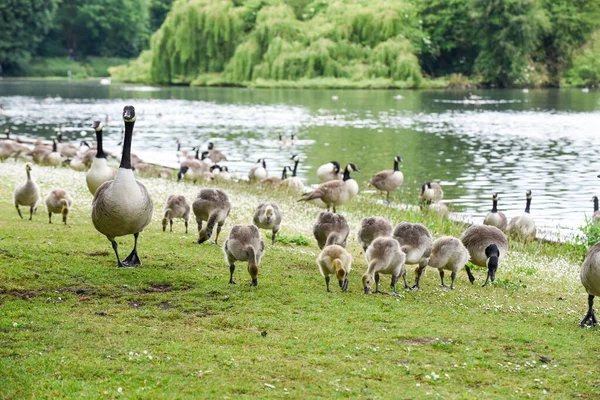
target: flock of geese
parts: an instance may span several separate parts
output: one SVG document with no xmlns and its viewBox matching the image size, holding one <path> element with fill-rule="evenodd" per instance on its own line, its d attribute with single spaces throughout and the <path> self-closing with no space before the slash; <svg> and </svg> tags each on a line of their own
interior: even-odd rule
<svg viewBox="0 0 600 400">
<path fill-rule="evenodd" d="M 362 278 L 363 291 L 368 294 L 375 286 L 375 293 L 379 293 L 380 275 L 391 275 L 391 290 L 396 294 L 398 278 L 403 279 L 405 289 L 418 289 L 421 277 L 426 267 L 437 269 L 444 288 L 445 271 L 450 272 L 450 289 L 454 288 L 457 273 L 464 268 L 471 283 L 476 280 L 466 262 L 488 269 L 484 285 L 494 281 L 498 267 L 508 252 L 507 232 L 529 240 L 535 238 L 536 226 L 530 212 L 532 193 L 527 190 L 524 214 L 512 218 L 508 224 L 505 214 L 498 210 L 498 193 L 492 195 L 492 208 L 481 225 L 473 224 L 459 238 L 446 236 L 434 240 L 429 230 L 423 224 L 402 222 L 393 227 L 391 222 L 383 217 L 362 218 L 356 237 L 364 250 L 368 267 Z M 95 228 L 110 241 L 119 267 L 132 268 L 142 264 L 137 251 L 138 236 L 151 221 L 154 209 L 153 202 L 145 186 L 135 179 L 131 148 L 136 114 L 133 106 L 125 106 L 123 111 L 124 135 L 119 169 L 115 170 L 108 165 L 102 142 L 102 125 L 98 120 L 94 124 L 97 142 L 86 178 L 88 189 L 93 196 L 91 217 Z M 320 212 L 312 231 L 321 251 L 316 261 L 329 293 L 331 275 L 335 275 L 342 291 L 346 291 L 353 258 L 346 248 L 350 227 L 343 215 L 337 213 L 337 209 L 355 197 L 360 188 L 350 174 L 359 170 L 355 164 L 349 162 L 343 170 L 336 160 L 317 168 L 317 176 L 323 183 L 305 194 L 303 182 L 296 176 L 299 157 L 293 154 L 294 167 L 284 166 L 281 177 L 269 177 L 265 159 L 260 159 L 247 175 L 250 182 L 275 186 L 298 193 L 300 201 L 319 202 L 327 211 Z M 234 284 L 235 262 L 247 262 L 252 287 L 258 285 L 258 269 L 265 250 L 259 229 L 272 231 L 271 242 L 273 246 L 282 223 L 282 211 L 274 201 L 258 204 L 251 225 L 234 225 L 223 245 L 223 252 L 230 269 L 229 283 Z M 163 232 L 169 226 L 172 233 L 174 219 L 184 219 L 186 234 L 192 211 L 198 226 L 198 244 L 211 240 L 216 226 L 215 244 L 233 205 L 226 192 L 219 188 L 202 188 L 191 206 L 184 195 L 170 195 L 166 201 L 162 222 Z M 199 147 L 185 152 L 178 143 L 177 154 L 181 161 L 177 179 L 205 180 L 235 179 L 226 167 L 218 165 L 227 158 L 209 142 L 208 150 L 199 155 Z M 50 150 L 38 144 L 33 150 L 17 141 L 8 139 L 0 141 L 0 159 L 26 154 L 39 164 L 59 166 L 70 145 L 55 139 Z M 593 309 L 593 298 L 600 295 L 600 242 L 591 248 L 583 264 L 581 280 L 589 295 L 587 313 L 580 326 L 598 324 Z M 40 200 L 40 188 L 31 176 L 32 166 L 29 162 L 25 165 L 27 180 L 16 187 L 13 199 L 19 216 L 23 218 L 20 207 L 29 207 L 31 220 Z M 403 175 L 399 168 L 402 158 L 395 155 L 392 169 L 379 172 L 370 179 L 371 185 L 388 196 L 403 184 Z M 61 214 L 65 224 L 74 200 L 65 189 L 55 188 L 45 198 L 50 224 L 53 214 Z M 422 207 L 446 215 L 442 187 L 434 182 L 426 182 L 421 187 L 419 196 Z M 120 258 L 116 237 L 134 235 L 134 248 L 125 259 Z M 416 265 L 416 279 L 412 286 L 408 285 L 406 265 Z M 598 199 L 594 197 L 594 219 L 599 221 Z M 70 157 L 78 157 L 75 150 Z"/>
</svg>

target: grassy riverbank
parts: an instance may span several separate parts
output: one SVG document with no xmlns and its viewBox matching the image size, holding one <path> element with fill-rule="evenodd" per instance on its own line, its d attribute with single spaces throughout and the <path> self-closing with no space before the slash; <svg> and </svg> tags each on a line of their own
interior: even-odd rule
<svg viewBox="0 0 600 400">
<path fill-rule="evenodd" d="M 310 228 L 320 209 L 297 203 L 286 195 L 241 184 L 225 186 L 234 205 L 219 242 L 223 243 L 233 223 L 250 222 L 254 206 L 265 199 L 276 199 L 285 211 L 282 234 L 289 238 L 306 237 L 311 245 L 267 244 L 257 288 L 248 287 L 249 277 L 242 262 L 236 270 L 237 286 L 228 286 L 228 271 L 219 246 L 196 244 L 195 223 L 187 236 L 178 221 L 172 234 L 161 232 L 161 206 L 169 193 L 183 193 L 192 201 L 199 186 L 155 179 L 143 179 L 153 197 L 156 215 L 141 237 L 139 248 L 143 266 L 133 270 L 118 270 L 108 241 L 95 231 L 89 217 L 91 198 L 85 186 L 83 173 L 35 166 L 33 172 L 44 194 L 57 185 L 69 189 L 77 200 L 68 225 L 49 224 L 42 205 L 33 221 L 19 220 L 11 200 L 12 188 L 24 178 L 24 164 L 8 162 L 1 165 L 5 178 L 0 186 L 0 398 L 55 398 L 76 397 L 179 398 L 257 396 L 301 398 L 321 397 L 416 398 L 439 396 L 446 398 L 598 397 L 598 331 L 577 328 L 586 308 L 586 297 L 578 279 L 579 259 L 563 244 L 512 244 L 508 260 L 499 268 L 497 286 L 482 288 L 485 271 L 475 270 L 476 285 L 470 285 L 464 273 L 459 274 L 454 292 L 440 289 L 438 274 L 428 270 L 419 291 L 404 292 L 398 297 L 362 294 L 360 278 L 366 267 L 362 251 L 354 239 L 359 219 L 367 215 L 387 215 L 394 224 L 402 220 L 423 221 L 435 234 L 461 234 L 462 224 L 380 206 L 373 195 L 361 195 L 342 211 L 353 227 L 349 248 L 355 259 L 348 293 L 328 293 L 314 261 L 318 253 Z M 132 237 L 118 240 L 125 255 L 132 245 Z M 404 199 L 415 199 L 413 194 L 402 194 Z M 387 289 L 389 276 L 381 279 Z"/>
</svg>

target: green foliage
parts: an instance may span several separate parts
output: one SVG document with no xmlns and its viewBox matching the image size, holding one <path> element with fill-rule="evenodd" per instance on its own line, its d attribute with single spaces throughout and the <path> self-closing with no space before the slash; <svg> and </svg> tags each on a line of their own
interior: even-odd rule
<svg viewBox="0 0 600 400">
<path fill-rule="evenodd" d="M 112 58 L 90 57 L 82 61 L 76 61 L 63 57 L 49 57 L 39 58 L 35 57 L 22 69 L 21 74 L 28 77 L 62 77 L 64 78 L 68 76 L 68 71 L 71 71 L 71 77 L 75 79 L 80 79 L 92 77 L 104 77 L 109 76 L 109 68 L 123 64 L 127 60 L 120 58 Z"/>
<path fill-rule="evenodd" d="M 160 28 L 172 6 L 174 0 L 148 0 L 149 26 L 149 31 L 154 32 Z"/>
<path fill-rule="evenodd" d="M 17 70 L 23 67 L 29 61 L 37 46 L 44 38 L 51 26 L 57 6 L 57 0 L 2 0 L 0 4 L 0 69 Z"/>
<path fill-rule="evenodd" d="M 584 259 L 589 249 L 590 248 L 597 243 L 600 242 L 600 224 L 592 220 L 593 219 L 586 218 L 586 223 L 579 228 L 580 233 L 574 237 L 572 239 L 569 243 L 575 253 L 579 254 L 582 260 Z"/>
<path fill-rule="evenodd" d="M 589 42 L 578 51 L 576 52 L 572 62 L 571 68 L 567 72 L 563 84 L 574 86 L 587 86 L 594 85 L 596 86 L 600 84 L 600 31 L 596 31 L 593 35 Z"/>
<path fill-rule="evenodd" d="M 130 61 L 126 64 L 115 66 L 108 68 L 109 75 L 116 80 L 137 83 L 150 83 L 150 66 L 152 54 L 149 50 L 144 50 L 138 58 Z"/>
<path fill-rule="evenodd" d="M 280 243 L 291 245 L 293 244 L 303 246 L 310 246 L 310 240 L 301 234 L 291 236 L 283 234 L 277 234 L 275 242 Z M 270 233 L 265 234 L 270 241 L 272 238 L 272 234 Z"/>
</svg>

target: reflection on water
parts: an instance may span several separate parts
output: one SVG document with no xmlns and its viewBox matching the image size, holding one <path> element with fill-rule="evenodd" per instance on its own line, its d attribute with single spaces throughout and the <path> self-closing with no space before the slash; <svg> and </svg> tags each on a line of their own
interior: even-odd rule
<svg viewBox="0 0 600 400">
<path fill-rule="evenodd" d="M 0 125 L 20 135 L 50 138 L 60 125 L 67 140 L 93 139 L 91 120 L 102 119 L 107 130 L 106 146 L 116 148 L 121 138 L 122 121 L 119 116 L 125 103 L 135 104 L 138 115 L 133 151 L 148 161 L 176 167 L 176 139 L 188 147 L 204 145 L 210 140 L 228 156 L 230 170 L 244 174 L 258 158 L 266 157 L 271 174 L 278 175 L 293 152 L 302 155 L 299 173 L 308 183 L 316 183 L 315 171 L 318 166 L 332 160 L 356 163 L 362 172 L 355 177 L 362 184 L 378 170 L 392 167 L 394 154 L 402 155 L 405 186 L 396 198 L 415 202 L 420 183 L 429 180 L 441 181 L 446 199 L 455 209 L 471 216 L 473 221 L 480 221 L 491 206 L 491 192 L 501 192 L 500 208 L 510 216 L 523 212 L 525 190 L 533 190 L 532 216 L 548 235 L 568 234 L 583 223 L 585 214 L 591 215 L 593 195 L 600 193 L 600 166 L 596 163 L 600 139 L 596 129 L 600 124 L 600 92 L 583 93 L 578 90 L 478 91 L 476 100 L 470 100 L 466 91 L 403 91 L 261 90 L 212 88 L 157 87 L 122 85 L 101 86 L 96 82 L 27 81 L 5 80 L 0 83 Z M 298 139 L 295 147 L 278 145 L 278 134 L 288 137 L 293 133 Z"/>
</svg>

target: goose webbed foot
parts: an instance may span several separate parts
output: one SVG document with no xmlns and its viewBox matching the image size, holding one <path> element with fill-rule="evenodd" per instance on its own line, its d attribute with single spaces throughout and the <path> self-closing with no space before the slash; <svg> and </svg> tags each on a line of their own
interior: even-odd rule
<svg viewBox="0 0 600 400">
<path fill-rule="evenodd" d="M 123 265 L 127 268 L 134 268 L 134 267 L 142 265 L 141 261 L 137 253 L 137 249 L 134 249 L 122 262 Z"/>
<path fill-rule="evenodd" d="M 598 324 L 595 315 L 593 308 L 593 302 L 594 296 L 590 295 L 588 295 L 588 304 L 589 306 L 588 311 L 584 318 L 580 323 L 580 327 L 584 327 L 587 326 L 592 327 L 592 328 Z"/>
<path fill-rule="evenodd" d="M 252 287 L 256 287 L 257 285 L 257 278 L 252 278 L 252 281 L 249 286 Z"/>
</svg>

